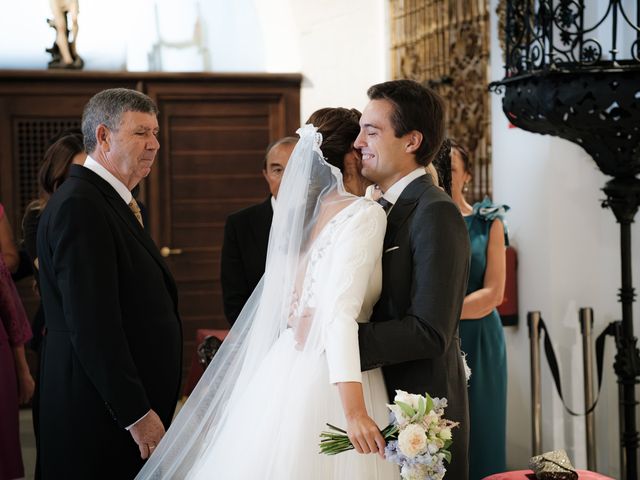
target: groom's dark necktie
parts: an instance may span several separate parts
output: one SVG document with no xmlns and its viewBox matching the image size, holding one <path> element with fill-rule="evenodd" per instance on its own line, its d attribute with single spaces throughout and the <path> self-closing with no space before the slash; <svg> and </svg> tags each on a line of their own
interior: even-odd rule
<svg viewBox="0 0 640 480">
<path fill-rule="evenodd" d="M 377 201 L 382 207 L 386 214 L 388 215 L 389 211 L 393 205 L 394 204 L 383 197 L 380 197 Z"/>
</svg>

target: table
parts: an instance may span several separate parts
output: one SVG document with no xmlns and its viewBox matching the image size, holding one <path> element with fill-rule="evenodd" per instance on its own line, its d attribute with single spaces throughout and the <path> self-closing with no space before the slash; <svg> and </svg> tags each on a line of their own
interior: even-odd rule
<svg viewBox="0 0 640 480">
<path fill-rule="evenodd" d="M 513 471 L 494 474 L 486 477 L 482 480 L 536 480 L 536 476 L 532 470 L 521 470 L 517 471 Z M 578 480 L 614 480 L 613 478 L 597 473 L 584 470 L 575 470 L 578 474 Z"/>
<path fill-rule="evenodd" d="M 204 368 L 199 361 L 197 353 L 197 347 L 209 336 L 214 336 L 223 341 L 229 331 L 228 329 L 198 329 L 196 332 L 196 348 L 193 353 L 188 375 L 183 392 L 183 396 L 187 397 L 191 393 L 204 372 Z"/>
</svg>

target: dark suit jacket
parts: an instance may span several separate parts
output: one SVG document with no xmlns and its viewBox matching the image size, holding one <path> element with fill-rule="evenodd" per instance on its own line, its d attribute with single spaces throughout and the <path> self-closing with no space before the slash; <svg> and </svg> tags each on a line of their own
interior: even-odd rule
<svg viewBox="0 0 640 480">
<path fill-rule="evenodd" d="M 273 214 L 271 203 L 271 196 L 262 203 L 252 206 L 232 214 L 226 220 L 224 235 L 224 241 L 221 254 L 221 280 L 225 315 L 230 324 L 234 323 L 251 294 L 264 274 L 269 236 Z"/>
<path fill-rule="evenodd" d="M 109 184 L 93 172 L 80 166 L 72 165 L 68 178 L 50 200 L 40 219 L 37 240 L 37 247 L 40 269 L 40 286 L 45 316 L 46 335 L 43 342 L 40 381 L 40 464 L 43 479 L 131 479 L 142 466 L 138 448 L 126 428 L 152 409 L 157 412 L 167 429 L 176 406 L 180 381 L 182 341 L 175 284 L 153 241 L 141 227 L 124 201 Z"/>
<path fill-rule="evenodd" d="M 383 282 L 381 297 L 375 306 L 370 323 L 360 325 L 359 340 L 363 370 L 382 367 L 389 398 L 393 400 L 396 389 L 418 394 L 428 393 L 433 397 L 447 397 L 449 406 L 445 411 L 445 418 L 460 422 L 461 426 L 453 431 L 452 464 L 447 466 L 447 479 L 467 480 L 468 418 L 467 390 L 458 336 L 458 326 L 467 283 L 470 251 L 467 229 L 458 209 L 448 196 L 433 184 L 429 176 L 425 175 L 415 180 L 407 186 L 389 213 L 382 260 Z"/>
</svg>

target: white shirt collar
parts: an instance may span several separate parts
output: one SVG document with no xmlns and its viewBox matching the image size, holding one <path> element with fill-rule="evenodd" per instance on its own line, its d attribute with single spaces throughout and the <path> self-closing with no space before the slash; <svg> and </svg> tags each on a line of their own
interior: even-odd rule
<svg viewBox="0 0 640 480">
<path fill-rule="evenodd" d="M 110 184 L 122 198 L 127 205 L 132 201 L 132 194 L 124 184 L 105 168 L 90 156 L 87 156 L 83 166 L 95 173 Z"/>
<path fill-rule="evenodd" d="M 402 178 L 392 185 L 383 195 L 384 198 L 393 204 L 397 203 L 398 199 L 406 187 L 414 180 L 426 174 L 425 167 L 419 167 Z"/>
<path fill-rule="evenodd" d="M 271 199 L 272 212 L 273 210 L 275 213 L 276 202 L 276 198 L 272 195 L 270 199 Z"/>
</svg>

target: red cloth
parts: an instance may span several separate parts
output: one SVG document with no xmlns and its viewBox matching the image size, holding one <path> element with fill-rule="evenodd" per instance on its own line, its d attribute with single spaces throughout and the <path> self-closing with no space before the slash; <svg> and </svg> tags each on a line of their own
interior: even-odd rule
<svg viewBox="0 0 640 480">
<path fill-rule="evenodd" d="M 504 325 L 517 325 L 518 317 L 518 303 L 517 280 L 517 252 L 513 246 L 507 246 L 506 251 L 506 273 L 504 295 L 502 304 L 497 307 L 498 312 Z"/>
<path fill-rule="evenodd" d="M 224 340 L 230 330 L 202 329 L 198 329 L 196 332 L 196 350 L 194 350 L 188 376 L 183 393 L 184 396 L 188 396 L 192 392 L 200 378 L 204 372 L 204 368 L 198 359 L 197 348 L 204 340 L 207 336 L 214 336 L 221 340 Z"/>
<path fill-rule="evenodd" d="M 9 344 L 0 342 L 0 460 L 0 480 L 10 480 L 24 477 L 24 472 L 21 451 L 19 428 L 19 414 L 17 381 L 14 363 L 13 351 Z"/>
<path fill-rule="evenodd" d="M 0 343 L 8 342 L 12 346 L 24 345 L 31 338 L 32 334 L 30 324 L 23 305 L 9 271 L 1 255 L 0 256 Z"/>
<path fill-rule="evenodd" d="M 484 478 L 483 480 L 536 480 L 535 473 L 531 470 L 521 470 L 519 471 L 513 471 L 490 475 Z M 579 480 L 614 480 L 613 478 L 597 473 L 584 470 L 576 470 Z"/>
<path fill-rule="evenodd" d="M 6 264 L 0 254 L 0 420 L 0 474 L 0 480 L 22 478 L 24 474 L 21 452 L 19 432 L 18 399 L 18 389 L 15 364 L 12 347 L 22 345 L 31 338 L 31 329 L 23 306 Z"/>
</svg>

